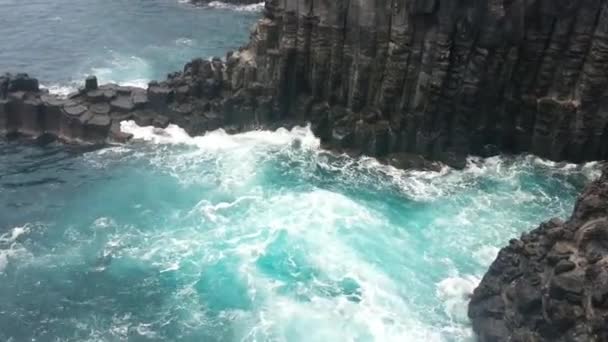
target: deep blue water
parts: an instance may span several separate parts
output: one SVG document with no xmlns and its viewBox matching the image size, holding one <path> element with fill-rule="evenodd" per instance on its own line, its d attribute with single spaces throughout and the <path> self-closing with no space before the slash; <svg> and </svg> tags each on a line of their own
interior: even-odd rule
<svg viewBox="0 0 608 342">
<path fill-rule="evenodd" d="M 54 91 L 65 92 L 83 82 L 85 76 L 94 74 L 103 82 L 117 82 L 125 84 L 142 85 L 153 79 L 162 79 L 170 72 L 181 70 L 186 62 L 195 57 L 223 57 L 228 50 L 237 48 L 247 42 L 250 28 L 260 16 L 260 6 L 250 6 L 234 8 L 197 7 L 175 0 L 0 0 L 0 72 L 26 72 Z"/>
<path fill-rule="evenodd" d="M 334 156 L 319 149 L 319 143 L 307 129 L 254 132 L 229 137 L 220 131 L 192 139 L 175 126 L 155 135 L 152 130 L 127 124 L 123 128 L 146 140 L 85 153 L 58 147 L 40 148 L 17 143 L 1 144 L 0 162 L 0 341 L 423 341 L 467 341 L 472 339 L 466 313 L 467 297 L 494 258 L 499 246 L 553 216 L 566 218 L 580 189 L 599 172 L 595 166 L 555 165 L 530 156 L 473 160 L 464 171 L 406 172 L 380 165 L 372 159 Z"/>
</svg>

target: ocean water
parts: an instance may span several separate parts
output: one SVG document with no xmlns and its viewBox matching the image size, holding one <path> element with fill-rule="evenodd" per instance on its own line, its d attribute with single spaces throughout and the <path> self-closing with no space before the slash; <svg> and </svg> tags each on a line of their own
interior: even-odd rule
<svg viewBox="0 0 608 342">
<path fill-rule="evenodd" d="M 66 94 L 80 86 L 87 75 L 96 75 L 102 83 L 117 82 L 126 85 L 145 86 L 149 80 L 165 78 L 167 73 L 182 69 L 185 63 L 195 57 L 225 56 L 228 50 L 237 48 L 247 42 L 250 28 L 261 15 L 262 5 L 229 6 L 217 1 L 206 7 L 195 7 L 183 1 L 173 0 L 0 0 L 0 72 L 26 72 L 39 79 L 41 83 L 53 92 Z"/>
<path fill-rule="evenodd" d="M 552 217 L 566 218 L 583 186 L 600 174 L 597 164 L 560 165 L 529 156 L 497 157 L 483 160 L 471 158 L 466 170 L 402 171 L 382 165 L 370 158 L 354 158 L 326 153 L 307 127 L 229 135 L 220 130 L 193 138 L 174 125 L 162 131 L 125 122 L 122 128 L 136 137 L 132 143 L 99 149 L 54 145 L 42 147 L 24 141 L 0 141 L 0 341 L 191 341 L 195 342 L 266 341 L 425 341 L 474 341 L 466 314 L 468 297 L 501 247 L 511 239 Z M 261 16 L 261 5 L 237 7 L 215 2 L 204 8 L 173 0 L 0 0 L 0 71 L 29 72 L 54 92 L 68 93 L 87 75 L 94 74 L 103 82 L 142 85 L 181 68 L 190 58 L 220 56 L 246 42 L 250 26 Z"/>
<path fill-rule="evenodd" d="M 499 250 L 510 239 L 552 217 L 567 218 L 582 187 L 600 173 L 597 164 L 560 165 L 529 156 L 471 159 L 466 170 L 400 171 L 369 159 L 334 155 L 319 149 L 319 142 L 306 127 L 230 135 L 218 130 L 199 137 L 190 137 L 175 125 L 163 130 L 123 122 L 122 128 L 136 136 L 130 144 L 89 151 L 57 146 L 38 147 L 20 142 L 0 143 L 0 341 L 426 341 L 473 341 L 466 313 L 468 297 Z"/>
</svg>

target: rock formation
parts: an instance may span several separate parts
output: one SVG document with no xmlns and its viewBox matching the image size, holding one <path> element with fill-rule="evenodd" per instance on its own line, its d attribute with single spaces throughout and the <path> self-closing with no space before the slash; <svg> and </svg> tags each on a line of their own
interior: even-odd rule
<svg viewBox="0 0 608 342">
<path fill-rule="evenodd" d="M 103 143 L 108 139 L 122 141 L 129 138 L 118 129 L 119 121 L 131 118 L 141 125 L 165 126 L 174 122 L 195 135 L 224 126 L 230 132 L 308 122 L 327 147 L 358 152 L 386 159 L 402 166 L 424 165 L 424 159 L 417 160 L 411 155 L 419 155 L 460 167 L 468 154 L 490 155 L 502 152 L 530 152 L 549 159 L 577 161 L 608 159 L 608 0 L 266 0 L 264 15 L 252 33 L 250 43 L 240 50 L 212 60 L 195 59 L 162 82 L 151 82 L 147 89 L 98 84 L 95 78 L 86 79 L 83 89 L 63 99 L 39 89 L 38 81 L 23 74 L 0 76 L 0 131 L 35 136 L 55 136 L 67 141 Z M 608 341 L 608 169 L 599 181 L 593 183 L 578 201 L 573 216 L 566 222 L 551 220 L 502 250 L 471 299 L 469 314 L 481 341 Z"/>
<path fill-rule="evenodd" d="M 38 138 L 50 136 L 57 137 L 69 142 L 85 142 L 97 144 L 104 144 L 109 137 L 121 141 L 128 139 L 120 130 L 118 126 L 118 116 L 140 109 L 146 103 L 146 91 L 142 89 L 109 85 L 98 87 L 96 78 L 92 77 L 86 80 L 86 86 L 79 92 L 71 95 L 65 99 L 57 97 L 39 89 L 38 81 L 23 74 L 13 75 L 7 74 L 0 77 L 0 132 L 10 135 L 19 133 Z"/>
<path fill-rule="evenodd" d="M 146 92 L 148 101 L 137 110 L 161 115 L 195 133 L 220 126 L 238 129 L 311 121 L 313 130 L 328 147 L 357 151 L 378 157 L 412 153 L 443 161 L 453 166 L 463 166 L 467 154 L 489 155 L 501 152 L 529 152 L 554 160 L 584 161 L 608 158 L 608 5 L 606 0 L 491 0 L 485 1 L 463 0 L 267 0 L 263 17 L 257 25 L 247 46 L 221 60 L 195 60 L 163 82 L 151 84 Z M 82 94 L 73 101 L 87 97 Z"/>
<path fill-rule="evenodd" d="M 474 293 L 469 306 L 469 315 L 481 342 L 490 341 L 549 341 L 553 342 L 568 341 L 608 341 L 608 165 L 599 180 L 591 184 L 577 201 L 573 214 L 568 221 L 552 220 L 518 239 L 511 240 L 508 247 L 503 248 Z"/>
<path fill-rule="evenodd" d="M 338 145 L 360 149 L 369 154 L 379 156 L 394 152 L 413 152 L 459 164 L 466 154 L 485 154 L 492 151 L 529 152 L 555 160 L 581 161 L 606 158 L 608 151 L 608 110 L 605 99 L 608 80 L 608 7 L 605 0 L 531 0 L 446 1 L 434 0 L 268 0 L 264 19 L 258 24 L 248 50 L 253 57 L 250 63 L 252 78 L 265 86 L 272 97 L 276 115 L 311 120 L 322 138 Z"/>
</svg>

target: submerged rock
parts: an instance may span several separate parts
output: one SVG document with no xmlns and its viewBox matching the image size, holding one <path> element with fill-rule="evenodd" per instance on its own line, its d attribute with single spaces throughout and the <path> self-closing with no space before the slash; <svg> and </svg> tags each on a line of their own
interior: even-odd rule
<svg viewBox="0 0 608 342">
<path fill-rule="evenodd" d="M 508 246 L 503 248 L 474 293 L 469 304 L 469 316 L 480 341 L 608 341 L 608 165 L 600 179 L 592 183 L 578 199 L 573 213 L 568 221 L 552 220 L 518 239 L 512 240 Z"/>
</svg>

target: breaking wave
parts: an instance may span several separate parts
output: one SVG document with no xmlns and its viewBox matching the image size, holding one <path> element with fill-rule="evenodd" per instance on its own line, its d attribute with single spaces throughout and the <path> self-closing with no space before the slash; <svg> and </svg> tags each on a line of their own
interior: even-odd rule
<svg viewBox="0 0 608 342">
<path fill-rule="evenodd" d="M 403 171 L 381 164 L 370 158 L 353 158 L 324 151 L 308 126 L 230 135 L 220 129 L 194 138 L 173 124 L 165 129 L 137 126 L 133 121 L 122 122 L 121 129 L 135 136 L 131 143 L 86 153 L 71 162 L 76 164 L 56 170 L 66 182 L 63 188 L 25 188 L 39 202 L 59 205 L 55 215 L 52 207 L 23 216 L 23 220 L 41 222 L 36 226 L 15 225 L 0 237 L 0 293 L 6 295 L 0 325 L 0 339 L 87 341 L 131 339 L 211 341 L 474 341 L 466 314 L 468 298 L 497 252 L 507 241 L 552 216 L 566 217 L 581 187 L 599 174 L 596 164 L 574 165 L 552 163 L 530 156 L 471 159 L 465 170 Z M 23 323 L 41 316 L 47 317 L 36 331 Z"/>
<path fill-rule="evenodd" d="M 239 5 L 227 3 L 219 1 L 211 1 L 207 6 L 212 8 L 221 9 L 225 9 L 237 11 L 248 12 L 261 12 L 264 8 L 264 2 L 254 4 L 244 5 Z"/>
</svg>

